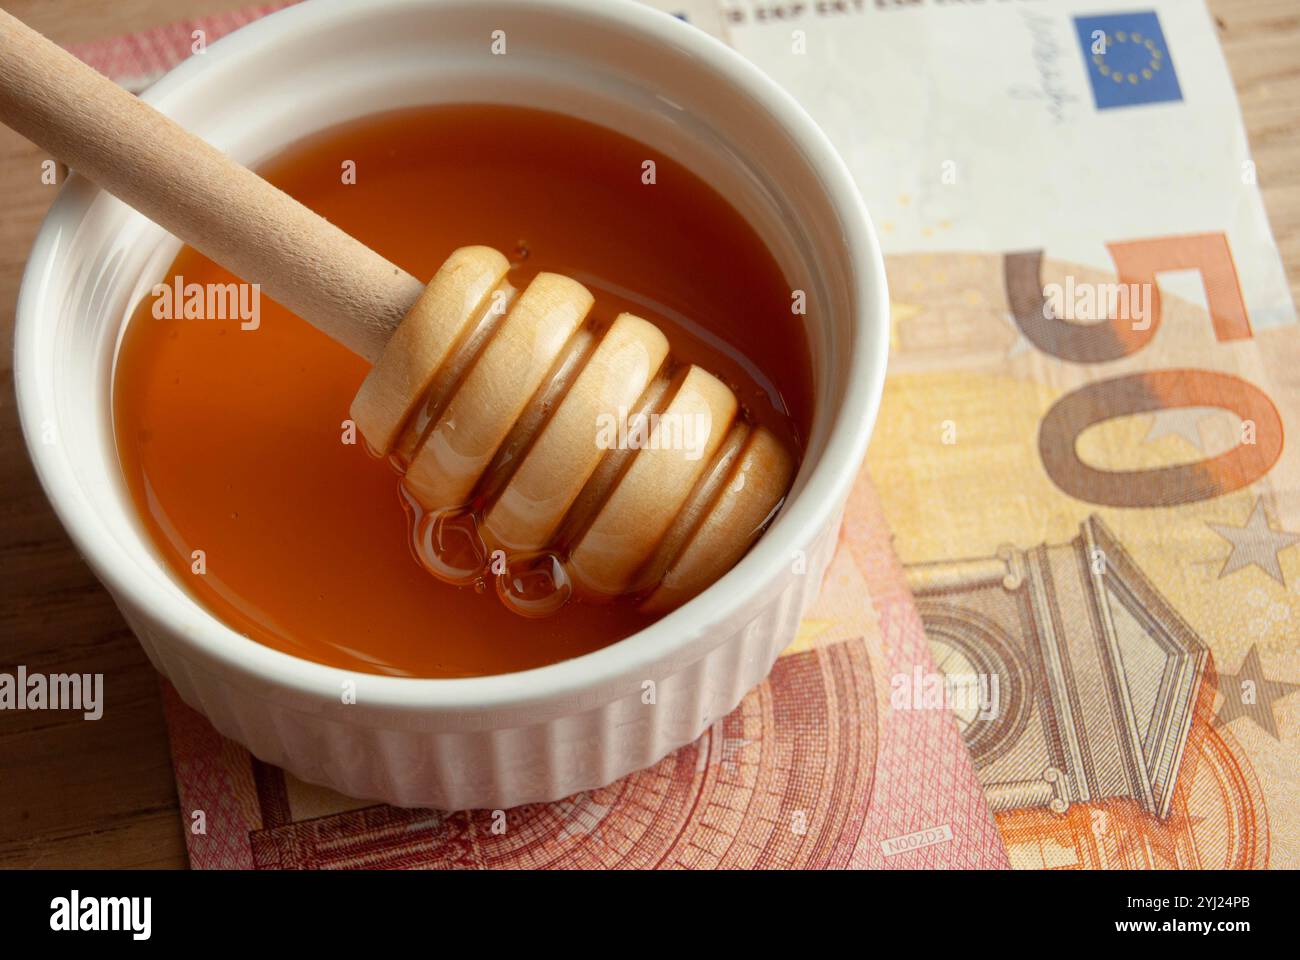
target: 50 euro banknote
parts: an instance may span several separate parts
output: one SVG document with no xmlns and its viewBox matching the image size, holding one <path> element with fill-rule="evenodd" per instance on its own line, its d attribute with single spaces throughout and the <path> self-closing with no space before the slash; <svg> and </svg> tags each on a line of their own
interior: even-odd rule
<svg viewBox="0 0 1300 960">
<path fill-rule="evenodd" d="M 791 91 L 820 122 L 847 161 L 865 196 L 886 250 L 893 312 L 890 377 L 868 460 L 935 658 L 1015 867 L 1295 867 L 1300 856 L 1300 453 L 1286 435 L 1300 427 L 1300 338 L 1284 272 L 1269 229 L 1233 89 L 1210 18 L 1200 3 L 1059 0 L 1032 4 L 892 4 L 737 3 L 720 6 L 721 35 Z"/>
</svg>

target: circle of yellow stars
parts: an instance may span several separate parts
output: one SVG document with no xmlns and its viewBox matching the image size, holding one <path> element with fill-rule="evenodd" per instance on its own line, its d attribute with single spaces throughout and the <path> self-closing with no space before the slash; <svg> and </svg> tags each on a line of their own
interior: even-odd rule
<svg viewBox="0 0 1300 960">
<path fill-rule="evenodd" d="M 1104 34 L 1105 49 L 1110 50 L 1112 43 L 1126 44 L 1131 43 L 1144 47 L 1147 52 L 1148 65 L 1139 72 L 1112 71 L 1105 61 L 1105 54 L 1093 54 L 1092 59 L 1102 77 L 1109 77 L 1114 83 L 1123 83 L 1126 79 L 1129 84 L 1137 85 L 1139 78 L 1149 80 L 1162 67 L 1163 53 L 1152 39 L 1146 38 L 1140 33 L 1120 30 L 1113 34 L 1109 33 Z"/>
</svg>

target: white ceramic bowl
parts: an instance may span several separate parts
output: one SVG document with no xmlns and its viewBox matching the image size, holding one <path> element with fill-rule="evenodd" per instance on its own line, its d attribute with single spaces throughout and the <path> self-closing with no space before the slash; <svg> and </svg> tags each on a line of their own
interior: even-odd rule
<svg viewBox="0 0 1300 960">
<path fill-rule="evenodd" d="M 676 158 L 716 187 L 758 230 L 795 287 L 808 292 L 807 328 L 815 376 L 815 422 L 792 496 L 772 527 L 736 568 L 699 597 L 643 631 L 595 653 L 525 672 L 471 679 L 409 679 L 353 674 L 265 648 L 230 629 L 199 606 L 165 569 L 138 520 L 121 476 L 110 423 L 110 382 L 116 346 L 132 305 L 159 279 L 180 245 L 159 228 L 76 176 L 66 185 L 35 241 L 16 310 L 15 381 L 27 443 L 46 492 L 76 545 L 112 594 L 156 667 L 222 732 L 297 776 L 358 797 L 449 809 L 510 806 L 566 796 L 649 766 L 732 710 L 790 641 L 833 550 L 843 506 L 862 459 L 882 390 L 888 342 L 886 281 L 878 245 L 856 187 L 827 139 L 794 101 L 739 55 L 689 25 L 636 3 L 605 0 L 386 0 L 360 5 L 342 0 L 310 0 L 247 26 L 179 66 L 148 91 L 145 99 L 243 162 L 255 164 L 307 133 L 368 113 L 436 101 L 495 101 L 559 110 L 622 131 Z M 490 53 L 495 30 L 505 30 L 507 55 Z M 357 703 L 345 704 L 340 692 L 348 681 L 356 683 Z"/>
</svg>

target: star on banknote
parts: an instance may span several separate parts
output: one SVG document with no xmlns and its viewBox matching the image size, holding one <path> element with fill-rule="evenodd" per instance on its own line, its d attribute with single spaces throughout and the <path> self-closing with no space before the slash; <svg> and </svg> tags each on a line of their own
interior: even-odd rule
<svg viewBox="0 0 1300 960">
<path fill-rule="evenodd" d="M 1278 555 L 1283 550 L 1300 542 L 1300 533 L 1272 529 L 1260 499 L 1256 498 L 1252 512 L 1246 524 L 1240 527 L 1224 524 L 1206 523 L 1212 530 L 1231 543 L 1232 549 L 1219 574 L 1220 579 L 1248 566 L 1255 565 L 1284 587 L 1286 586 Z"/>
<path fill-rule="evenodd" d="M 1300 684 L 1293 684 L 1269 679 L 1264 675 L 1257 647 L 1252 645 L 1237 674 L 1220 674 L 1219 689 L 1223 696 L 1223 702 L 1215 717 L 1215 726 L 1222 726 L 1239 717 L 1247 717 L 1276 740 L 1280 740 L 1279 730 L 1273 710 L 1274 702 L 1300 689 Z"/>
<path fill-rule="evenodd" d="M 1152 416 L 1150 425 L 1142 442 L 1147 445 L 1165 436 L 1180 436 L 1199 451 L 1204 452 L 1200 429 L 1200 424 L 1206 417 L 1205 411 L 1198 408 L 1175 408 L 1159 411 Z"/>
</svg>

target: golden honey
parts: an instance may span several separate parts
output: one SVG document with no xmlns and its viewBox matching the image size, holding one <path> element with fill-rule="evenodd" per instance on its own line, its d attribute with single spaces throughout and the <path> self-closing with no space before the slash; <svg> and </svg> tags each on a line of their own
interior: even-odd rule
<svg viewBox="0 0 1300 960">
<path fill-rule="evenodd" d="M 447 677 L 501 673 L 541 666 L 597 649 L 639 630 L 652 620 L 630 598 L 602 604 L 570 602 L 553 615 L 529 620 L 506 610 L 483 579 L 456 587 L 432 578 L 413 557 L 410 510 L 390 468 L 347 426 L 349 405 L 367 371 L 365 362 L 263 296 L 256 325 L 236 314 L 214 320 L 155 310 L 156 298 L 144 298 L 128 324 L 119 347 L 113 383 L 114 427 L 122 469 L 142 523 L 167 566 L 196 599 L 232 628 L 276 649 L 343 668 L 395 675 Z M 512 257 L 511 283 L 521 289 L 541 270 L 572 276 L 595 294 L 594 323 L 607 325 L 621 311 L 633 312 L 660 326 L 675 358 L 710 370 L 734 389 L 746 416 L 798 451 L 811 419 L 810 363 L 799 317 L 791 315 L 791 287 L 748 223 L 707 184 L 651 148 L 603 128 L 551 113 L 504 106 L 455 105 L 394 112 L 347 124 L 295 145 L 260 170 L 266 178 L 417 277 L 430 277 L 455 247 L 485 243 Z M 172 290 L 229 283 L 237 279 L 186 247 L 162 279 Z M 647 159 L 655 162 L 654 183 L 642 177 Z"/>
</svg>

